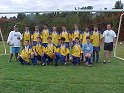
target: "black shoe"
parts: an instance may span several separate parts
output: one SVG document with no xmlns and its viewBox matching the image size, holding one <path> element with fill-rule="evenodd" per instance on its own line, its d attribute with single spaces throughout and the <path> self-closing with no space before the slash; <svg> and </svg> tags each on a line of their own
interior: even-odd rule
<svg viewBox="0 0 124 93">
<path fill-rule="evenodd" d="M 55 64 L 55 66 L 58 66 L 58 64 Z"/>
<path fill-rule="evenodd" d="M 104 64 L 106 64 L 106 62 L 101 63 Z"/>
<path fill-rule="evenodd" d="M 10 59 L 8 62 L 9 63 L 11 63 Z"/>
<path fill-rule="evenodd" d="M 108 62 L 109 65 L 111 62 Z"/>
</svg>

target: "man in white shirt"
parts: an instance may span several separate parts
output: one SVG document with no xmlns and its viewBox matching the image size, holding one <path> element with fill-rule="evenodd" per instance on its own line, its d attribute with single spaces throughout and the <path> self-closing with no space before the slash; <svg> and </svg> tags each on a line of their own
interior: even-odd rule
<svg viewBox="0 0 124 93">
<path fill-rule="evenodd" d="M 106 56 L 108 50 L 108 62 L 110 65 L 111 52 L 113 51 L 113 47 L 115 47 L 116 39 L 116 34 L 112 29 L 111 24 L 107 24 L 107 29 L 108 30 L 104 31 L 103 36 L 104 50 L 104 59 L 103 64 L 107 63 L 106 62 Z"/>
<path fill-rule="evenodd" d="M 9 34 L 7 42 L 10 46 L 10 55 L 9 62 L 11 62 L 13 55 L 14 54 L 15 54 L 16 60 L 17 61 L 18 54 L 20 51 L 20 41 L 22 40 L 22 36 L 20 32 L 18 32 L 18 28 L 16 24 L 14 27 L 14 31 L 11 31 Z"/>
</svg>

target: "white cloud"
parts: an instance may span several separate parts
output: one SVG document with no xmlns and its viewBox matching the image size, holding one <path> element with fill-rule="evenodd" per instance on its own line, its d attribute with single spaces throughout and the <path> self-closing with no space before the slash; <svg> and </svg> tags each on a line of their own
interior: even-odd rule
<svg viewBox="0 0 124 93">
<path fill-rule="evenodd" d="M 22 11 L 37 10 L 58 10 L 56 9 L 65 10 L 74 10 L 75 7 L 89 6 L 89 5 L 94 7 L 94 9 L 104 9 L 106 7 L 109 9 L 113 8 L 115 3 L 118 0 L 103 0 L 105 1 L 101 0 L 103 1 L 99 0 L 2 0 L 0 4 L 0 11 Z M 124 2 L 123 0 L 122 2 Z"/>
</svg>

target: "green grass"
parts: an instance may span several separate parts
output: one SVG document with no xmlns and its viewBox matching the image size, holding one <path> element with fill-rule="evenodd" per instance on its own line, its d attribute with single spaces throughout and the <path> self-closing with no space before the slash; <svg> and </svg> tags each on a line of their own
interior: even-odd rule
<svg viewBox="0 0 124 93">
<path fill-rule="evenodd" d="M 109 66 L 109 64 L 101 65 L 102 59 L 101 57 L 100 60 L 99 64 L 94 64 L 93 67 L 90 68 L 82 65 L 76 67 L 70 64 L 70 63 L 66 66 L 60 66 L 56 67 L 52 65 L 43 67 L 44 66 L 39 65 L 35 66 L 29 66 L 27 65 L 23 66 L 18 63 L 14 62 L 15 60 L 14 58 L 12 62 L 13 63 L 8 63 L 8 56 L 0 56 L 0 93 L 124 93 L 124 61 L 119 60 L 115 58 L 112 58 L 112 62 Z M 3 50 L 2 48 L 1 51 Z"/>
</svg>

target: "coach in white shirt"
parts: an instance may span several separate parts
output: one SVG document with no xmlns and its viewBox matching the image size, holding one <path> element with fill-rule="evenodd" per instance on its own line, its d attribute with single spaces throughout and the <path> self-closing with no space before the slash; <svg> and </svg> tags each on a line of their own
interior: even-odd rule
<svg viewBox="0 0 124 93">
<path fill-rule="evenodd" d="M 19 33 L 18 28 L 16 24 L 14 27 L 14 31 L 11 31 L 9 34 L 7 42 L 10 46 L 10 57 L 9 62 L 11 62 L 13 55 L 14 54 L 15 54 L 16 60 L 17 61 L 18 54 L 20 51 L 20 41 L 22 40 L 22 36 L 20 32 Z"/>
<path fill-rule="evenodd" d="M 111 52 L 113 51 L 113 47 L 115 47 L 116 39 L 116 34 L 112 29 L 111 24 L 107 24 L 107 29 L 108 30 L 104 31 L 103 35 L 104 49 L 104 59 L 103 64 L 107 63 L 106 62 L 106 58 L 107 52 L 108 50 L 108 62 L 110 65 Z"/>
</svg>

